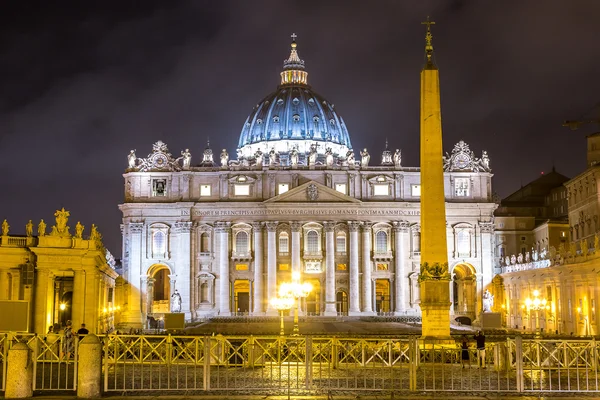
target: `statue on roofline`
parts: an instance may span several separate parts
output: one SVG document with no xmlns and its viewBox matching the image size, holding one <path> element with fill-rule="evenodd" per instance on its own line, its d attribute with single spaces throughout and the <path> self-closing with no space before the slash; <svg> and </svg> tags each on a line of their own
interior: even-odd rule
<svg viewBox="0 0 600 400">
<path fill-rule="evenodd" d="M 221 166 L 223 167 L 227 167 L 228 165 L 229 157 L 228 153 L 226 149 L 222 149 L 222 151 L 220 155 Z"/>
<path fill-rule="evenodd" d="M 75 237 L 81 239 L 84 230 L 84 226 L 78 221 L 75 228 L 76 230 L 76 232 Z"/>
<path fill-rule="evenodd" d="M 46 224 L 42 218 L 40 222 L 38 225 L 38 236 L 45 236 L 46 232 Z"/>
<path fill-rule="evenodd" d="M 370 159 L 370 155 L 368 152 L 367 148 L 364 148 L 364 150 L 360 152 L 361 160 L 361 167 L 366 168 L 364 167 L 368 167 Z"/>
<path fill-rule="evenodd" d="M 181 151 L 182 159 L 182 168 L 186 170 L 190 168 L 191 160 L 191 154 L 189 151 L 189 149 L 185 149 L 185 151 Z"/>
<path fill-rule="evenodd" d="M 401 166 L 401 151 L 398 149 L 396 149 L 394 154 L 393 157 L 394 164 L 395 168 L 400 168 Z"/>
<path fill-rule="evenodd" d="M 5 218 L 2 224 L 2 235 L 4 236 L 8 236 L 10 226 L 9 225 L 6 219 Z"/>
<path fill-rule="evenodd" d="M 29 220 L 27 224 L 26 225 L 26 235 L 27 237 L 31 237 L 33 234 L 33 225 L 32 220 Z"/>
<path fill-rule="evenodd" d="M 128 166 L 131 170 L 132 169 L 136 167 L 136 162 L 137 158 L 135 153 L 135 149 L 132 149 L 127 157 L 128 159 Z"/>
</svg>

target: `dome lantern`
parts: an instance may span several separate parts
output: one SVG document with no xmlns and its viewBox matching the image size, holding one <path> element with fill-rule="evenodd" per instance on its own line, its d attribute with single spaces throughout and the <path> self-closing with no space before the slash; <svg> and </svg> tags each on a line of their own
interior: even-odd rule
<svg viewBox="0 0 600 400">
<path fill-rule="evenodd" d="M 296 48 L 297 48 L 297 44 L 295 40 L 297 36 L 294 32 L 291 36 L 292 40 L 291 47 L 291 52 L 289 58 L 283 61 L 283 70 L 281 73 L 281 85 L 307 85 L 307 76 L 308 74 L 305 70 L 304 61 L 299 58 Z"/>
</svg>

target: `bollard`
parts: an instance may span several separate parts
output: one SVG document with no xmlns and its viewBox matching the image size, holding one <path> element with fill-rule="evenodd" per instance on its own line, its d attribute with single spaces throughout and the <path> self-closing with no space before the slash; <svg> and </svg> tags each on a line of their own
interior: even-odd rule
<svg viewBox="0 0 600 400">
<path fill-rule="evenodd" d="M 33 392 L 32 386 L 33 374 L 33 366 L 31 358 L 31 351 L 26 343 L 16 343 L 8 352 L 8 359 L 5 394 L 5 398 L 27 398 L 32 396 Z"/>
<path fill-rule="evenodd" d="M 82 398 L 96 398 L 101 396 L 101 390 L 102 345 L 99 338 L 93 334 L 88 334 L 80 342 L 78 350 L 77 397 Z"/>
</svg>

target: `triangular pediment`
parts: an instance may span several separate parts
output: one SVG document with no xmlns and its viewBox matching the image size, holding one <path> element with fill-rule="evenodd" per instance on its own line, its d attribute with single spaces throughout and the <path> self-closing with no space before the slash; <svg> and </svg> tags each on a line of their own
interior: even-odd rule
<svg viewBox="0 0 600 400">
<path fill-rule="evenodd" d="M 361 203 L 361 201 L 314 181 L 310 181 L 292 189 L 287 192 L 264 201 L 264 203 L 291 203 L 289 202 L 306 203 L 338 202 L 353 203 Z"/>
</svg>

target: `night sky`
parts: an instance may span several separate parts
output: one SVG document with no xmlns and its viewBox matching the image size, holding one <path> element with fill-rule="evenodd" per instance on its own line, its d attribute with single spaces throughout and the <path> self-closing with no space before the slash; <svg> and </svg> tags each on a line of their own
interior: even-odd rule
<svg viewBox="0 0 600 400">
<path fill-rule="evenodd" d="M 487 149 L 494 175 L 494 191 L 504 197 L 553 167 L 571 178 L 585 169 L 585 136 L 597 130 L 593 124 L 574 132 L 561 126 L 562 120 L 600 118 L 600 2 L 552 0 L 510 1 L 79 1 L 3 2 L 0 14 L 0 218 L 8 218 L 12 234 L 24 234 L 26 221 L 44 219 L 52 226 L 54 209 L 64 207 L 71 211 L 71 231 L 79 219 L 87 229 L 96 222 L 108 248 L 120 258 L 119 205 L 123 200 L 123 175 L 129 150 L 136 149 L 138 157 L 146 157 L 156 140 L 165 140 L 174 156 L 190 147 L 193 164 L 199 162 L 208 137 L 216 154 L 224 147 L 234 156 L 241 127 L 254 105 L 277 87 L 283 60 L 289 56 L 290 33 L 296 32 L 300 57 L 305 60 L 311 87 L 334 104 L 347 125 L 355 150 L 366 146 L 377 164 L 387 136 L 391 148 L 402 148 L 404 166 L 419 166 L 419 74 L 424 54 L 424 27 L 420 24 L 429 14 L 437 23 L 433 28 L 435 55 L 440 70 L 445 151 L 450 152 L 457 141 L 464 139 L 478 156 Z"/>
</svg>

